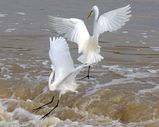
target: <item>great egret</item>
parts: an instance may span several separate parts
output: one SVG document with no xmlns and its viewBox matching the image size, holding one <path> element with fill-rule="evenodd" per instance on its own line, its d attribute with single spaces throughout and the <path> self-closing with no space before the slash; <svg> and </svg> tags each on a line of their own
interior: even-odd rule
<svg viewBox="0 0 159 127">
<path fill-rule="evenodd" d="M 98 45 L 98 41 L 99 35 L 107 31 L 112 32 L 117 30 L 124 26 L 126 22 L 128 22 L 130 17 L 131 17 L 130 13 L 131 13 L 130 9 L 131 9 L 130 5 L 127 5 L 127 6 L 113 10 L 103 14 L 99 17 L 99 10 L 97 6 L 93 6 L 87 18 L 89 18 L 93 13 L 94 15 L 94 21 L 93 34 L 91 37 L 84 23 L 81 19 L 73 18 L 64 18 L 49 16 L 50 22 L 50 23 L 53 28 L 57 33 L 61 34 L 70 41 L 74 42 L 78 44 L 78 53 L 82 53 L 82 54 L 78 59 L 81 63 L 85 63 L 85 64 L 89 65 L 88 74 L 88 76 L 85 76 L 89 78 L 90 65 L 95 64 L 99 62 L 103 59 L 103 56 L 100 55 L 100 46 Z"/>
<path fill-rule="evenodd" d="M 55 38 L 54 36 L 53 40 L 50 36 L 50 45 L 49 56 L 52 63 L 52 67 L 51 65 L 52 70 L 51 74 L 50 74 L 48 83 L 49 85 L 49 90 L 54 91 L 56 90 L 59 91 L 59 98 L 57 103 L 55 107 L 49 112 L 42 117 L 42 119 L 46 117 L 58 106 L 59 100 L 61 96 L 62 95 L 69 91 L 73 92 L 77 92 L 76 89 L 77 89 L 79 85 L 77 83 L 76 85 L 75 79 L 76 75 L 80 72 L 80 70 L 84 67 L 88 65 L 83 64 L 79 66 L 76 69 L 74 66 L 73 61 L 70 54 L 68 45 L 66 41 L 63 37 L 59 37 Z M 47 105 L 53 102 L 54 98 L 54 96 L 51 101 L 33 110 L 36 111 L 37 111 L 46 105 Z M 54 81 L 52 83 L 52 81 L 54 77 Z"/>
</svg>

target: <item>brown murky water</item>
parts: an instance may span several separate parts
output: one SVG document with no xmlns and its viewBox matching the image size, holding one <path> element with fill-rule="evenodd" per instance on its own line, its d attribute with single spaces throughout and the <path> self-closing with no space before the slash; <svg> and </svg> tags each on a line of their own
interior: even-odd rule
<svg viewBox="0 0 159 127">
<path fill-rule="evenodd" d="M 132 16 L 131 21 L 126 24 L 122 29 L 114 33 L 106 33 L 101 36 L 100 41 L 100 45 L 102 46 L 101 53 L 105 58 L 101 63 L 94 67 L 92 67 L 91 74 L 93 77 L 89 80 L 78 81 L 81 85 L 77 94 L 72 93 L 68 93 L 62 96 L 59 106 L 50 116 L 44 120 L 39 120 L 41 116 L 48 112 L 56 103 L 51 104 L 34 114 L 33 109 L 49 101 L 53 95 L 57 96 L 57 93 L 48 91 L 48 77 L 50 73 L 50 62 L 48 56 L 49 43 L 48 36 L 56 36 L 49 26 L 47 16 L 50 15 L 65 17 L 76 17 L 84 20 L 90 31 L 92 30 L 92 20 L 85 20 L 90 7 L 95 4 L 99 6 L 101 13 L 126 5 L 128 3 L 121 0 L 102 0 L 98 1 L 72 0 L 34 0 L 30 1 L 20 0 L 6 0 L 0 2 L 0 127 L 98 127 L 159 127 L 159 36 L 159 1 L 155 0 L 140 0 L 132 2 Z M 80 64 L 76 59 L 78 55 L 77 52 L 77 47 L 74 43 L 69 43 L 73 58 L 76 65 Z M 87 70 L 84 70 L 77 78 L 83 77 L 86 74 Z"/>
</svg>

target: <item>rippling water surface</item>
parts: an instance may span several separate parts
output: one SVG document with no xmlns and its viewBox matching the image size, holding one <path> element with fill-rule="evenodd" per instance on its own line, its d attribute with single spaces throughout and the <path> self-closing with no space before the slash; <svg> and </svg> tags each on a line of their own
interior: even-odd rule
<svg viewBox="0 0 159 127">
<path fill-rule="evenodd" d="M 92 31 L 92 20 L 85 20 L 90 7 L 95 4 L 99 6 L 101 13 L 124 6 L 128 3 L 128 1 L 116 0 L 84 1 L 86 0 L 60 0 L 56 1 L 48 0 L 44 1 L 34 0 L 30 1 L 20 0 L 6 0 L 0 2 L 0 127 L 98 127 L 159 127 L 159 36 L 159 2 L 156 0 L 140 0 L 132 2 L 132 16 L 131 21 L 126 24 L 122 29 L 116 32 L 103 34 L 100 39 L 101 53 L 105 58 L 101 63 L 91 68 L 91 79 L 77 80 L 80 86 L 77 93 L 68 93 L 62 96 L 59 106 L 48 118 L 41 120 L 39 119 L 52 108 L 56 103 L 51 104 L 38 112 L 33 112 L 33 109 L 49 101 L 54 94 L 56 98 L 58 93 L 48 91 L 48 77 L 51 71 L 50 66 L 50 62 L 48 56 L 49 42 L 48 37 L 56 35 L 49 26 L 47 16 L 50 15 L 65 17 L 76 17 L 84 20 L 90 31 Z M 69 42 L 71 53 L 77 67 L 80 63 L 75 59 L 78 57 L 77 50 L 77 46 Z M 87 72 L 86 68 L 77 78 L 85 76 Z"/>
</svg>

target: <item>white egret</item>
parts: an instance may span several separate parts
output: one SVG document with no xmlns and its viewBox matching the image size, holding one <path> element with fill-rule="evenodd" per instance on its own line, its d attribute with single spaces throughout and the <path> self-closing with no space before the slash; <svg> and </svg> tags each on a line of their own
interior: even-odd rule
<svg viewBox="0 0 159 127">
<path fill-rule="evenodd" d="M 56 91 L 55 90 L 59 92 L 59 98 L 60 100 L 61 95 L 62 95 L 69 91 L 73 92 L 77 92 L 76 89 L 77 89 L 79 85 L 76 83 L 75 79 L 76 75 L 80 72 L 80 70 L 84 67 L 88 65 L 83 64 L 75 68 L 73 62 L 73 61 L 70 54 L 68 45 L 66 41 L 63 37 L 59 37 L 55 38 L 50 38 L 50 45 L 49 56 L 52 63 L 52 67 L 51 65 L 52 71 L 50 75 L 48 83 L 49 87 L 49 90 L 54 91 Z M 53 102 L 54 98 L 54 96 L 51 101 L 33 110 L 36 111 L 37 111 L 46 105 L 47 105 Z M 59 101 L 58 99 L 58 101 L 55 107 L 49 112 L 42 117 L 42 119 L 46 117 L 58 106 Z M 54 77 L 54 81 L 52 81 L 53 79 Z"/>
<path fill-rule="evenodd" d="M 91 37 L 84 23 L 81 19 L 73 18 L 64 18 L 49 16 L 51 26 L 52 26 L 55 31 L 59 34 L 61 34 L 70 41 L 74 42 L 78 44 L 78 53 L 82 53 L 80 57 L 78 59 L 81 63 L 85 63 L 85 64 L 89 65 L 88 74 L 88 76 L 85 76 L 89 78 L 89 75 L 90 65 L 95 64 L 99 62 L 103 59 L 103 56 L 100 55 L 100 47 L 98 43 L 99 35 L 107 31 L 112 32 L 117 30 L 124 26 L 126 22 L 128 22 L 130 17 L 131 17 L 130 13 L 131 13 L 130 9 L 131 9 L 130 5 L 127 5 L 127 6 L 113 10 L 103 14 L 99 17 L 99 10 L 97 6 L 93 6 L 88 16 L 88 19 L 93 13 L 94 15 L 94 21 L 93 34 Z"/>
<path fill-rule="evenodd" d="M 52 63 L 53 69 L 52 73 L 51 74 L 49 78 L 49 89 L 52 91 L 56 90 L 60 92 L 60 96 L 68 91 L 77 92 L 76 90 L 78 86 L 78 84 L 76 84 L 75 79 L 76 75 L 80 72 L 83 67 L 88 66 L 84 64 L 83 64 L 75 68 L 74 65 L 73 61 L 70 54 L 68 45 L 66 41 L 63 37 L 58 37 L 60 38 L 55 38 L 51 39 L 50 37 L 50 49 L 49 53 L 50 59 Z M 53 73 L 55 73 L 55 74 L 54 82 L 52 82 L 53 76 L 54 74 L 52 74 Z"/>
</svg>

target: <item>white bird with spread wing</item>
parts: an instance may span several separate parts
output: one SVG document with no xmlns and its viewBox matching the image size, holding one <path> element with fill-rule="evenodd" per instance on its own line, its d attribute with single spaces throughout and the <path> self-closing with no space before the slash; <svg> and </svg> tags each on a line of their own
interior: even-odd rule
<svg viewBox="0 0 159 127">
<path fill-rule="evenodd" d="M 78 86 L 78 84 L 76 84 L 75 79 L 76 76 L 80 71 L 83 67 L 88 66 L 84 64 L 79 66 L 76 68 L 75 69 L 74 64 L 70 54 L 68 45 L 66 41 L 63 37 L 58 37 L 60 38 L 56 38 L 51 39 L 50 37 L 50 49 L 49 53 L 50 59 L 52 63 L 53 68 L 52 68 L 53 70 L 49 78 L 49 89 L 52 91 L 56 90 L 60 92 L 60 97 L 63 93 L 64 94 L 69 91 L 76 92 L 77 92 L 76 90 Z M 53 75 L 54 71 L 55 73 L 54 81 L 52 82 L 53 77 L 54 73 Z"/>
<path fill-rule="evenodd" d="M 130 5 L 127 5 L 127 6 L 117 9 L 111 11 L 103 14 L 99 17 L 99 10 L 97 6 L 93 6 L 89 15 L 88 18 L 93 14 L 94 14 L 94 23 L 93 34 L 91 37 L 84 23 L 81 19 L 73 18 L 68 18 L 70 19 L 64 18 L 49 16 L 50 21 L 51 25 L 55 31 L 59 34 L 61 34 L 70 41 L 74 42 L 78 44 L 78 53 L 82 53 L 80 57 L 78 59 L 79 61 L 88 65 L 89 65 L 89 68 L 88 73 L 90 69 L 90 65 L 95 64 L 101 61 L 103 58 L 100 54 L 100 47 L 98 44 L 99 35 L 103 33 L 108 31 L 111 32 L 115 31 L 119 29 L 123 26 L 124 26 L 126 22 L 128 22 L 130 17 L 131 17 L 130 13 L 131 13 L 130 9 L 131 9 Z M 89 72 L 88 75 L 87 77 L 89 78 Z"/>
<path fill-rule="evenodd" d="M 50 47 L 49 54 L 52 65 L 52 71 L 50 75 L 48 85 L 49 83 L 49 90 L 54 91 L 59 91 L 59 98 L 64 94 L 69 91 L 73 92 L 77 92 L 76 89 L 77 89 L 79 85 L 77 83 L 76 85 L 75 79 L 76 75 L 80 72 L 80 70 L 84 67 L 88 65 L 83 64 L 79 66 L 76 69 L 74 66 L 73 61 L 70 54 L 68 45 L 66 41 L 63 37 L 59 37 L 57 38 L 50 38 Z M 34 110 L 34 111 L 38 111 L 43 107 L 53 102 L 54 98 L 54 95 L 52 99 L 50 102 L 49 102 L 35 109 Z M 46 117 L 58 106 L 59 100 L 58 101 L 55 107 L 49 112 L 42 117 L 42 119 Z M 52 82 L 53 78 L 55 80 Z"/>
</svg>

